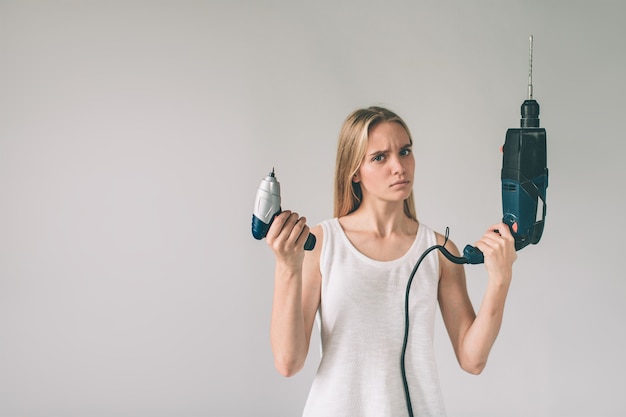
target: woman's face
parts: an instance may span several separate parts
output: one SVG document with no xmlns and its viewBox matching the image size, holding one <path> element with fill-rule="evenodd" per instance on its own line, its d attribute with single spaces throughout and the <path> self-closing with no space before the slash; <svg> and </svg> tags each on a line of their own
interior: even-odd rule
<svg viewBox="0 0 626 417">
<path fill-rule="evenodd" d="M 369 132 L 367 149 L 359 170 L 354 178 L 354 182 L 359 182 L 363 193 L 363 199 L 373 198 L 387 202 L 403 201 L 410 196 L 413 184 L 415 163 L 408 134 L 401 124 L 394 122 L 382 122 L 374 126 Z"/>
</svg>

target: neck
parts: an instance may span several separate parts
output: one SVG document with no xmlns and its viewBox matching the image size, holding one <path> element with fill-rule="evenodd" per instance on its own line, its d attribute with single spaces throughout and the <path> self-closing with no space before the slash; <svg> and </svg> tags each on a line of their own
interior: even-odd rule
<svg viewBox="0 0 626 417">
<path fill-rule="evenodd" d="M 405 233 L 412 230 L 417 223 L 416 221 L 411 219 L 404 213 L 404 202 L 395 203 L 369 204 L 363 204 L 354 212 L 350 215 L 355 221 L 359 229 L 371 231 L 381 237 L 386 237 L 398 233 Z"/>
</svg>

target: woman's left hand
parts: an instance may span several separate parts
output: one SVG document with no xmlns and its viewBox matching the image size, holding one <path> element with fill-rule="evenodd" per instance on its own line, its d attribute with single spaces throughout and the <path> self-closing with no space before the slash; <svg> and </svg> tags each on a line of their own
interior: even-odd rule
<svg viewBox="0 0 626 417">
<path fill-rule="evenodd" d="M 512 276 L 512 265 L 517 258 L 517 256 L 514 245 L 515 240 L 510 231 L 509 226 L 503 223 L 493 224 L 475 245 L 484 255 L 484 262 L 490 278 L 496 278 L 508 284 Z"/>
</svg>

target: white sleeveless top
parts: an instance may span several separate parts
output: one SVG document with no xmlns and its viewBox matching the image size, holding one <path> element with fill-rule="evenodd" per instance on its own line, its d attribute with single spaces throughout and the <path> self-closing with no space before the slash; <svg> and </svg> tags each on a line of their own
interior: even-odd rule
<svg viewBox="0 0 626 417">
<path fill-rule="evenodd" d="M 321 222 L 324 233 L 320 264 L 322 278 L 321 301 L 317 318 L 321 333 L 322 357 L 303 412 L 303 417 L 395 417 L 408 415 L 400 367 L 404 330 L 404 303 L 407 282 L 416 262 L 426 249 L 436 244 L 435 232 L 420 223 L 415 240 L 408 252 L 398 259 L 386 262 L 373 260 L 359 252 L 347 238 L 337 218 Z M 446 415 L 440 388 L 433 348 L 433 339 L 439 277 L 439 265 L 437 251 L 432 251 L 422 262 L 412 283 L 410 298 L 410 333 L 405 363 L 414 415 L 419 417 L 432 416 L 440 417 Z"/>
</svg>

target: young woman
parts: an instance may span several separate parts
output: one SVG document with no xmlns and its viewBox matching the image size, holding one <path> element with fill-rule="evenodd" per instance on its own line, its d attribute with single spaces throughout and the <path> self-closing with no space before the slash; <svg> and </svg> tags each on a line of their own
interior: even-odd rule
<svg viewBox="0 0 626 417">
<path fill-rule="evenodd" d="M 412 191 L 415 165 L 409 128 L 399 116 L 385 108 L 372 107 L 354 111 L 345 121 L 340 133 L 336 163 L 334 218 L 323 222 L 310 230 L 318 237 L 314 251 L 304 253 L 303 247 L 309 232 L 306 219 L 286 210 L 275 219 L 267 235 L 267 241 L 276 256 L 275 285 L 271 327 L 271 341 L 276 367 L 282 375 L 291 376 L 301 369 L 307 356 L 315 316 L 319 313 L 322 347 L 322 358 L 304 409 L 305 417 L 354 416 L 394 416 L 408 415 L 401 373 L 400 359 L 404 334 L 404 301 L 407 282 L 418 258 L 431 246 L 444 243 L 445 238 L 417 220 Z M 406 356 L 406 372 L 413 410 L 417 416 L 444 416 L 445 412 L 434 360 L 433 330 L 437 302 L 459 363 L 466 372 L 478 374 L 482 371 L 501 325 L 505 301 L 512 276 L 512 265 L 516 258 L 513 238 L 505 224 L 494 224 L 474 246 L 483 251 L 489 281 L 478 315 L 474 311 L 468 295 L 463 267 L 450 262 L 438 252 L 428 254 L 417 271 L 411 288 L 409 341 Z M 445 246 L 457 256 L 458 249 L 449 240 Z"/>
</svg>

